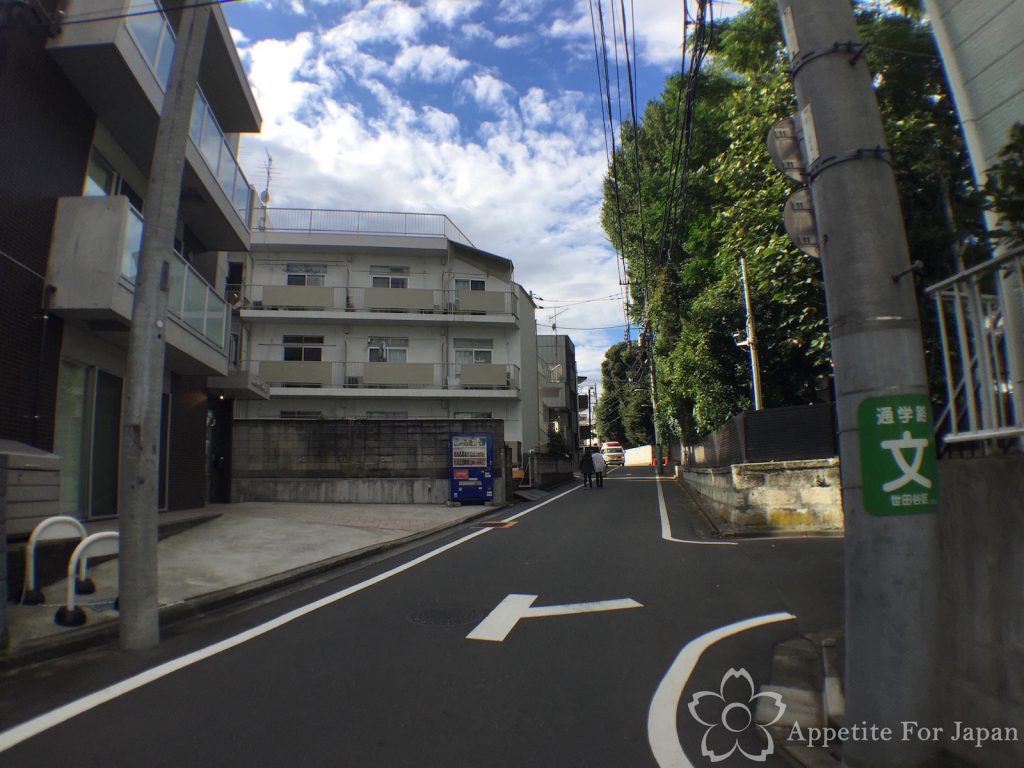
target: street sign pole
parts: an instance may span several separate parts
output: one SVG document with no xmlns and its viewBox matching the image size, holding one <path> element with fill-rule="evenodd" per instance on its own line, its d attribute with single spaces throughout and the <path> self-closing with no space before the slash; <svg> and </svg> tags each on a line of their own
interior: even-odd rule
<svg viewBox="0 0 1024 768">
<path fill-rule="evenodd" d="M 939 744 L 898 738 L 903 720 L 939 727 L 937 687 L 939 567 L 937 500 L 933 438 L 921 334 L 912 277 L 906 277 L 910 262 L 895 182 L 871 80 L 849 0 L 778 0 L 798 103 L 806 177 L 812 198 L 827 298 L 838 415 L 845 524 L 846 602 L 846 721 L 893 728 L 897 739 L 848 742 L 843 751 L 844 765 L 860 768 L 909 768 L 932 764 Z"/>
</svg>

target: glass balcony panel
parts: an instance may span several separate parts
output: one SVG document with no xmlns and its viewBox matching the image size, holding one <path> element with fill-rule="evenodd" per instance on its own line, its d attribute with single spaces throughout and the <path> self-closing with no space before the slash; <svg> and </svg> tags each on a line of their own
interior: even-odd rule
<svg viewBox="0 0 1024 768">
<path fill-rule="evenodd" d="M 161 13 L 154 13 L 155 4 L 150 2 L 141 2 L 137 0 L 131 3 L 129 10 L 130 15 L 127 21 L 128 28 L 144 56 L 151 63 L 156 61 L 158 55 L 165 22 Z"/>
<path fill-rule="evenodd" d="M 234 196 L 234 188 L 238 169 L 236 164 L 226 143 L 222 142 L 222 146 L 220 150 L 220 166 L 218 170 L 218 180 L 221 186 L 228 198 L 233 200 Z"/>
<path fill-rule="evenodd" d="M 225 339 L 227 308 L 227 303 L 211 289 L 207 287 L 207 309 L 205 325 L 205 336 L 220 348 L 224 347 Z"/>
<path fill-rule="evenodd" d="M 172 258 L 170 268 L 170 277 L 168 301 L 168 310 L 180 318 L 183 313 L 183 302 L 185 287 L 185 282 L 187 271 L 187 265 L 183 260 L 176 258 Z"/>
<path fill-rule="evenodd" d="M 165 24 L 158 57 L 154 65 L 155 74 L 166 92 L 168 86 L 171 68 L 175 47 L 175 43 L 170 34 L 167 25 Z"/>
<path fill-rule="evenodd" d="M 133 209 L 129 208 L 129 215 L 126 222 L 126 228 L 121 270 L 121 275 L 134 283 L 137 277 L 138 265 L 142 242 L 143 220 L 140 214 Z"/>
<path fill-rule="evenodd" d="M 190 136 L 193 142 L 197 147 L 201 145 L 201 140 L 203 132 L 203 124 L 206 111 L 205 108 L 205 101 L 201 93 L 197 90 L 195 94 L 190 126 Z"/>
<path fill-rule="evenodd" d="M 183 320 L 190 326 L 201 333 L 205 333 L 206 300 L 208 291 L 205 282 L 189 269 L 186 274 Z"/>
<path fill-rule="evenodd" d="M 199 146 L 202 154 L 211 169 L 215 171 L 219 166 L 220 153 L 223 145 L 222 137 L 211 110 L 204 102 L 203 106 L 205 115 L 202 138 Z"/>
<path fill-rule="evenodd" d="M 239 168 L 233 198 L 233 203 L 235 208 L 244 221 L 247 221 L 249 205 L 249 188 L 246 179 Z"/>
</svg>

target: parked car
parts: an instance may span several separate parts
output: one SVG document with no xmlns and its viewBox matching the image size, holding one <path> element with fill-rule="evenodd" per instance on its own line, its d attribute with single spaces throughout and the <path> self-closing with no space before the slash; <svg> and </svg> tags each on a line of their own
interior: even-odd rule
<svg viewBox="0 0 1024 768">
<path fill-rule="evenodd" d="M 608 465 L 624 465 L 624 451 L 620 443 L 616 442 L 607 442 L 602 447 L 601 452 L 603 457 Z"/>
</svg>

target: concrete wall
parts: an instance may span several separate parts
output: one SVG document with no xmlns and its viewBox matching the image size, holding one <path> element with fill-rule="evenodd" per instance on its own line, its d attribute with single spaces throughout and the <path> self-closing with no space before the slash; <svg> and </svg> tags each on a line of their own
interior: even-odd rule
<svg viewBox="0 0 1024 768">
<path fill-rule="evenodd" d="M 681 476 L 702 497 L 707 509 L 715 513 L 726 528 L 738 531 L 771 529 L 790 530 L 841 530 L 843 526 L 839 464 L 837 458 L 816 460 L 743 464 L 720 468 L 681 470 Z"/>
<path fill-rule="evenodd" d="M 942 635 L 946 639 L 942 675 L 946 686 L 943 699 L 943 720 L 950 728 L 955 721 L 982 727 L 1017 727 L 1019 738 L 1024 739 L 1024 589 L 1024 506 L 1024 456 L 1012 456 L 995 458 L 940 460 L 940 527 L 942 566 Z M 1001 743 L 988 742 L 982 750 L 963 742 L 949 742 L 946 748 L 980 768 L 1024 765 L 1024 740 Z"/>
<path fill-rule="evenodd" d="M 437 420 L 252 420 L 235 422 L 232 437 L 232 500 L 392 503 L 443 503 L 448 497 L 449 455 L 449 435 L 453 432 L 487 432 L 493 436 L 495 502 L 505 501 L 504 430 L 501 420 Z"/>
</svg>

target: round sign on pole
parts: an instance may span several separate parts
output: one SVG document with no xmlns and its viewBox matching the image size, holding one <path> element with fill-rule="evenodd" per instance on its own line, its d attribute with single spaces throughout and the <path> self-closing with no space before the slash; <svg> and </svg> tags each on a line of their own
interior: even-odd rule
<svg viewBox="0 0 1024 768">
<path fill-rule="evenodd" d="M 784 222 L 787 233 L 794 244 L 803 252 L 815 258 L 820 258 L 815 216 L 810 191 L 806 188 L 801 188 L 794 191 L 787 200 L 784 210 Z"/>
<path fill-rule="evenodd" d="M 801 152 L 794 118 L 790 116 L 780 120 L 769 129 L 766 141 L 768 152 L 778 170 L 791 180 L 800 182 L 804 180 L 805 167 Z"/>
</svg>

